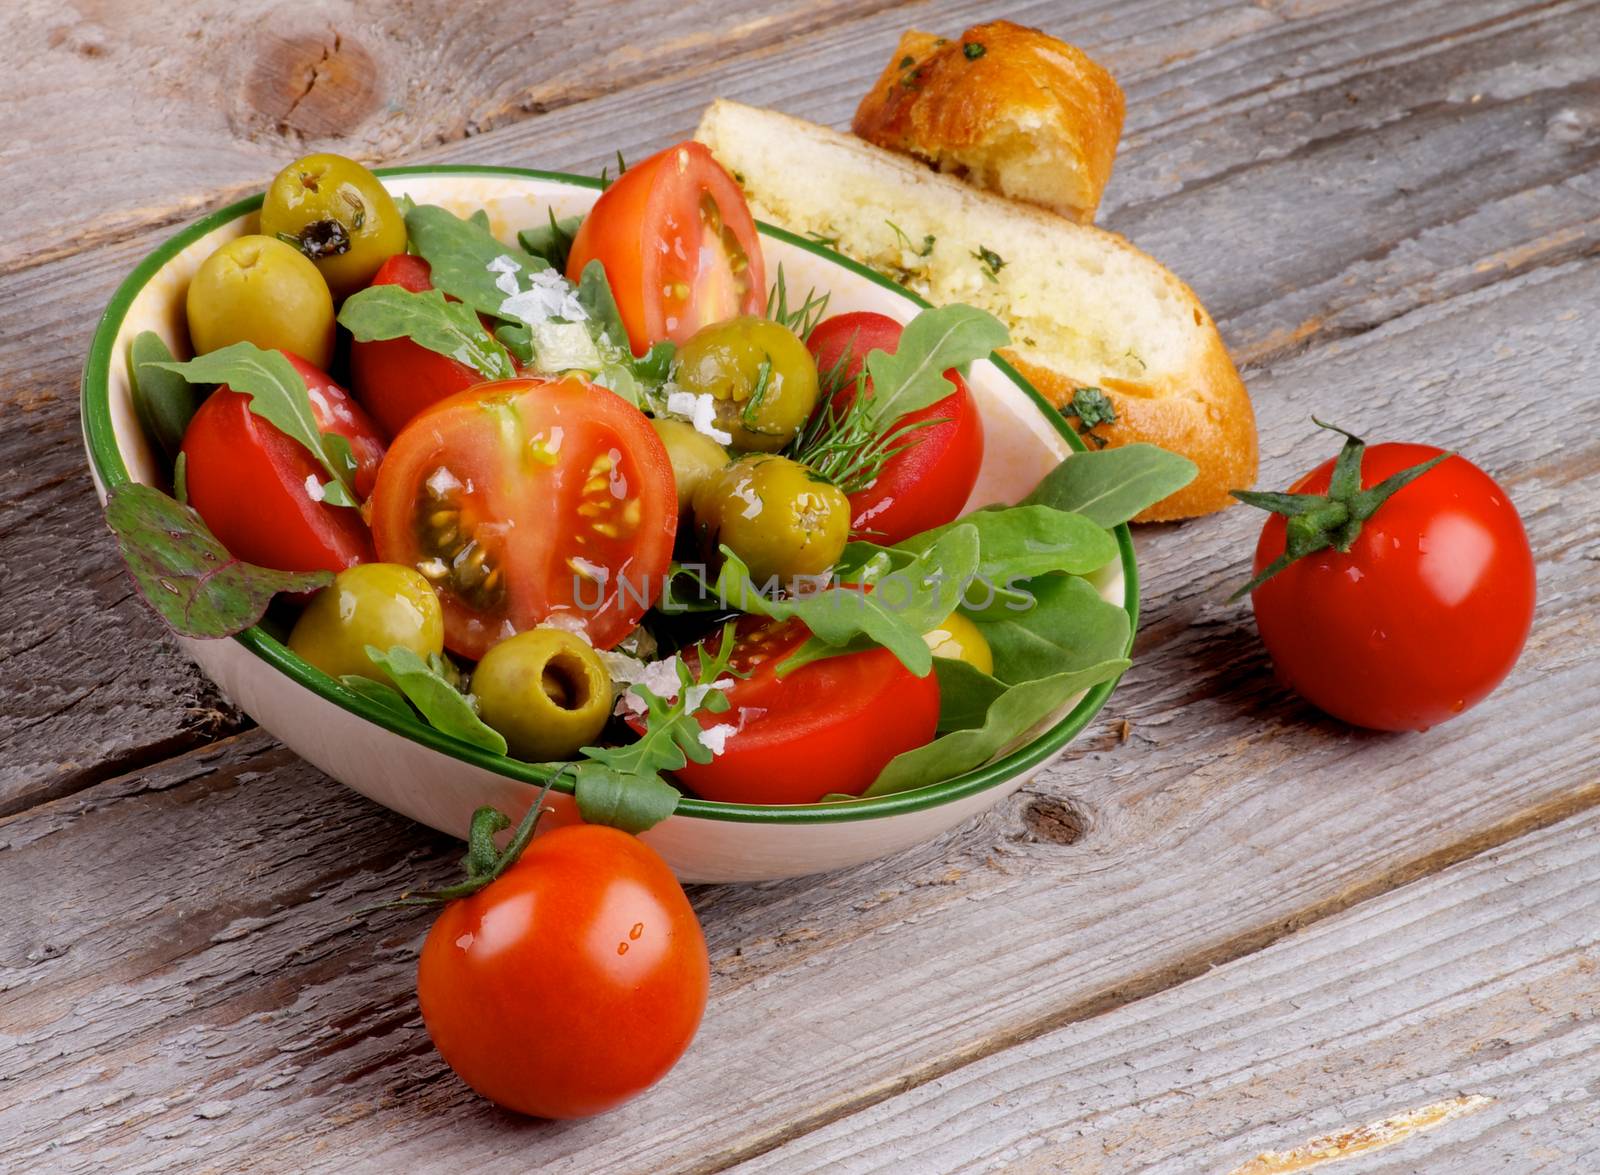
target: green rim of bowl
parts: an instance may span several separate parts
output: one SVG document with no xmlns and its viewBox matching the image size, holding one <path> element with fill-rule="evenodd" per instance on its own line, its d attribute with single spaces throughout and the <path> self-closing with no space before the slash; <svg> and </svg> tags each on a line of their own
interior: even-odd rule
<svg viewBox="0 0 1600 1175">
<path fill-rule="evenodd" d="M 1030 770 L 1061 752 L 1101 709 L 1121 678 L 1114 678 L 1093 687 L 1061 721 L 1022 747 L 989 764 L 938 783 L 892 795 L 825 804 L 765 806 L 714 802 L 685 796 L 675 812 L 679 816 L 762 824 L 809 824 L 871 819 L 923 810 L 974 795 Z M 131 480 L 115 440 L 109 405 L 109 372 L 114 342 L 133 299 L 170 259 L 198 238 L 260 207 L 263 197 L 260 193 L 213 212 L 176 234 L 143 259 L 118 288 L 97 325 L 81 384 L 81 408 L 86 445 L 97 477 L 107 490 Z M 534 767 L 455 740 L 415 719 L 402 718 L 347 690 L 299 658 L 258 625 L 232 637 L 260 659 L 321 698 L 412 741 L 501 776 L 540 786 L 544 780 Z M 494 175 L 540 180 L 593 189 L 602 187 L 598 179 L 564 173 L 483 165 L 424 165 L 378 169 L 380 176 L 443 175 Z M 873 270 L 818 243 L 762 222 L 761 234 L 813 253 L 923 308 L 930 303 Z M 1114 528 L 1124 576 L 1124 606 L 1131 619 L 1126 656 L 1131 650 L 1138 619 L 1138 581 L 1134 550 L 1126 524 Z M 1017 370 L 996 353 L 990 360 L 1026 394 L 1075 451 L 1086 449 L 1074 430 Z M 572 784 L 563 778 L 556 789 L 570 793 Z"/>
</svg>

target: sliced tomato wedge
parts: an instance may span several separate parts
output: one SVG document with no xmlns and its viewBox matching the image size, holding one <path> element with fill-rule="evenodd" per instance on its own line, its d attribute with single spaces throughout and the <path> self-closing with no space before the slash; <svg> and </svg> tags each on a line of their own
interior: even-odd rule
<svg viewBox="0 0 1600 1175">
<path fill-rule="evenodd" d="M 481 384 L 421 411 L 394 440 L 379 475 L 372 511 L 377 552 L 382 560 L 415 566 L 436 586 L 443 606 L 446 646 L 476 660 L 499 640 L 549 620 L 583 629 L 598 648 L 610 648 L 629 633 L 658 595 L 671 558 L 677 515 L 675 486 L 668 455 L 645 414 L 605 389 L 572 377 L 553 381 L 519 379 Z"/>
<path fill-rule="evenodd" d="M 905 447 L 890 457 L 871 486 L 850 495 L 853 537 L 888 546 L 954 520 L 960 515 L 976 483 L 983 458 L 984 434 L 976 400 L 958 372 L 952 368 L 944 374 L 953 386 L 951 394 L 924 409 L 902 416 L 893 426 L 921 425 L 905 437 Z M 855 380 L 871 350 L 895 351 L 904 328 L 890 317 L 870 312 L 853 312 L 828 318 L 816 326 L 806 343 L 824 376 L 838 367 L 843 389 L 834 396 L 834 412 L 842 410 L 854 397 Z"/>
<path fill-rule="evenodd" d="M 727 692 L 731 708 L 719 714 L 703 711 L 696 716 L 703 730 L 718 731 L 723 747 L 708 764 L 690 763 L 675 773 L 695 794 L 716 801 L 761 804 L 811 804 L 832 793 L 860 795 L 895 755 L 930 742 L 936 732 L 940 701 L 937 675 L 915 676 L 889 651 L 879 648 L 811 662 L 779 678 L 775 668 L 806 641 L 809 631 L 797 621 L 778 622 L 747 616 L 736 626 L 731 668 L 739 675 Z M 702 646 L 714 652 L 720 648 L 720 633 Z M 684 656 L 691 665 L 699 664 L 699 647 Z"/>
<path fill-rule="evenodd" d="M 764 265 L 756 226 L 738 186 L 702 143 L 687 141 L 630 167 L 605 190 L 581 225 L 569 254 L 567 277 L 576 282 L 587 262 L 598 258 L 603 265 L 635 353 L 641 355 L 659 340 L 683 341 L 704 325 L 744 314 L 763 314 L 766 296 Z"/>
<path fill-rule="evenodd" d="M 424 347 L 409 338 L 352 342 L 350 353 L 350 374 L 353 393 L 391 436 L 397 435 L 416 414 L 442 399 L 483 381 L 483 376 L 468 365 Z M 371 285 L 395 284 L 414 293 L 432 289 L 430 264 L 419 256 L 399 253 L 387 259 L 372 278 Z"/>
<path fill-rule="evenodd" d="M 292 571 L 339 570 L 373 559 L 373 544 L 366 524 L 357 508 L 331 506 L 320 499 L 321 486 L 330 479 L 326 470 L 301 444 L 249 409 L 249 397 L 223 386 L 212 393 L 192 418 L 182 442 L 188 499 L 217 538 L 235 557 L 264 566 Z M 357 465 L 353 481 L 358 497 L 371 494 L 386 449 L 377 427 L 357 402 L 328 375 L 297 356 L 285 354 L 305 382 L 319 429 L 346 437 Z"/>
</svg>

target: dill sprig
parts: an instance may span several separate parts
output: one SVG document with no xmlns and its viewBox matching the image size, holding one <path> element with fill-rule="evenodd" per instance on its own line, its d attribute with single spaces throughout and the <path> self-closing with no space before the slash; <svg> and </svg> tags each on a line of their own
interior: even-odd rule
<svg viewBox="0 0 1600 1175">
<path fill-rule="evenodd" d="M 868 377 L 864 364 L 852 380 L 845 375 L 856 346 L 854 336 L 827 371 L 819 373 L 820 405 L 790 448 L 790 456 L 849 496 L 873 485 L 888 460 L 915 442 L 910 435 L 925 427 L 944 422 L 945 418 L 905 422 L 884 430 L 876 419 L 868 389 Z M 851 392 L 846 403 L 840 393 L 848 388 Z"/>
<path fill-rule="evenodd" d="M 796 307 L 790 306 L 784 271 L 780 262 L 777 271 L 775 281 L 769 293 L 766 316 L 788 328 L 803 341 L 808 340 L 810 335 L 825 314 L 829 299 L 827 291 L 819 295 L 814 288 L 808 292 L 802 302 Z"/>
</svg>

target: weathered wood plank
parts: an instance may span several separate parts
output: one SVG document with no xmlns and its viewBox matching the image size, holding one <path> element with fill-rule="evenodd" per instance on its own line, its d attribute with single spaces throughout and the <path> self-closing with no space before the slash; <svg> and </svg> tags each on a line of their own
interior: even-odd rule
<svg viewBox="0 0 1600 1175">
<path fill-rule="evenodd" d="M 1600 1009 L 1594 997 L 1600 966 L 1600 819 L 1592 811 L 1331 918 L 1266 949 L 1129 1007 L 1049 1033 L 838 1121 L 735 1169 L 743 1173 L 989 1170 L 1099 1172 L 1224 1172 L 1271 1175 L 1271 1157 L 1306 1147 L 1347 1171 L 1585 1170 L 1600 1142 L 1591 1089 L 1600 1072 Z M 1361 1128 L 1410 1113 L 1385 1131 Z"/>
<path fill-rule="evenodd" d="M 1196 1 L 1159 10 L 1117 6 L 1068 12 L 1047 4 L 1022 5 L 1015 13 L 1097 46 L 1125 73 L 1135 118 L 1111 193 L 1114 219 L 1195 281 L 1245 356 L 1266 357 L 1318 334 L 1359 332 L 1422 303 L 1592 250 L 1600 236 L 1599 186 L 1588 131 L 1593 95 L 1583 89 L 1564 107 L 1575 54 L 1600 52 L 1593 5 L 1535 5 L 1532 15 L 1484 3 L 1416 5 L 1395 16 L 1390 5 L 1296 6 L 1289 19 L 1253 5 L 1212 7 Z M 239 725 L 239 718 L 158 635 L 159 627 L 128 593 L 81 470 L 74 385 L 98 306 L 164 229 L 0 279 L 9 320 L 0 338 L 0 471 L 0 593 L 9 622 L 0 628 L 0 662 L 17 689 L 0 715 L 0 812 L 59 794 Z M 846 30 L 723 61 L 707 71 L 652 82 L 438 148 L 437 156 L 595 170 L 618 146 L 634 157 L 692 128 L 703 102 L 716 92 L 773 103 L 832 122 L 847 119 L 859 88 L 875 71 L 906 14 L 886 11 Z M 1377 252 L 1339 232 L 1326 250 L 1315 216 L 1289 221 L 1273 209 L 1304 207 L 1306 191 L 1336 187 L 1335 174 L 1365 194 L 1388 232 Z M 1424 173 L 1452 153 L 1496 178 L 1473 192 L 1489 202 L 1451 223 L 1440 222 L 1460 205 L 1447 182 L 1408 198 L 1409 167 Z M 1448 103 L 1438 96 L 1464 78 L 1501 79 L 1508 105 Z M 1551 91 L 1515 96 L 1528 82 L 1506 50 L 1556 54 Z M 985 5 L 942 3 L 916 12 L 917 23 L 953 28 L 984 16 Z M 1252 275 L 1281 255 L 1305 268 L 1307 291 L 1285 277 L 1262 293 Z M 1178 189 L 1164 178 L 1162 159 L 1182 152 L 1188 134 L 1205 136 L 1211 150 L 1187 152 Z M 1369 179 L 1363 143 L 1379 135 L 1392 164 Z M 1231 220 L 1232 206 L 1247 207 L 1271 233 Z M 1213 207 L 1229 231 L 1194 232 Z M 1307 173 L 1297 151 L 1319 159 L 1327 173 Z M 1546 182 L 1565 163 L 1576 170 L 1563 182 Z M 1353 85 L 1368 96 L 1353 108 L 1345 95 Z M 1518 189 L 1516 163 L 1526 164 L 1529 184 Z M 101 193 L 102 207 L 122 206 L 116 193 Z M 1418 73 L 1420 90 L 1406 89 L 1407 71 Z M 1154 139 L 1169 124 L 1172 141 Z"/>
<path fill-rule="evenodd" d="M 336 150 L 365 159 L 391 159 L 482 132 L 531 112 L 553 109 L 800 36 L 830 31 L 900 0 L 769 0 L 754 11 L 736 4 L 634 0 L 624 6 L 593 0 L 560 6 L 474 2 L 344 0 L 309 6 L 198 0 L 177 7 L 101 3 L 67 8 L 48 0 L 7 5 L 0 65 L 10 81 L 0 99 L 0 126 L 6 131 L 6 206 L 14 228 L 0 240 L 0 271 L 125 236 L 130 228 L 192 216 L 224 194 L 257 190 L 289 158 L 313 149 Z"/>
<path fill-rule="evenodd" d="M 1594 511 L 1600 479 L 1600 398 L 1532 397 L 1508 420 L 1452 389 L 1565 386 L 1600 362 L 1600 340 L 1574 309 L 1600 297 L 1600 265 L 1544 269 L 1397 320 L 1353 340 L 1329 340 L 1253 374 L 1266 437 L 1266 483 L 1279 485 L 1313 458 L 1302 445 L 1309 411 L 1343 404 L 1352 427 L 1394 429 L 1458 447 L 1500 475 L 1522 509 L 1541 562 L 1542 603 L 1529 649 L 1507 686 L 1481 709 L 1424 736 L 1356 734 L 1322 719 L 1275 688 L 1244 609 L 1221 601 L 1244 566 L 1256 523 L 1243 512 L 1140 534 L 1148 614 L 1135 669 L 1076 753 L 984 819 L 894 859 L 815 880 L 697 892 L 714 959 L 712 1006 L 698 1044 L 659 1091 L 598 1121 L 563 1125 L 519 1123 L 470 1099 L 427 1048 L 411 1004 L 412 952 L 423 924 L 407 913 L 352 917 L 415 866 L 430 881 L 444 877 L 453 848 L 353 799 L 256 733 L 10 819 L 0 886 L 24 916 L 0 927 L 0 956 L 8 965 L 0 1007 L 17 1076 L 0 1086 L 0 1110 L 11 1129 L 0 1163 L 25 1164 L 42 1154 L 67 1171 L 131 1160 L 157 1170 L 205 1159 L 220 1166 L 302 1167 L 352 1154 L 402 1170 L 504 1157 L 552 1171 L 705 1169 L 762 1153 L 815 1127 L 1038 1035 L 1165 989 L 1377 894 L 1600 802 L 1588 727 L 1600 670 L 1588 654 L 1596 599 Z"/>
</svg>

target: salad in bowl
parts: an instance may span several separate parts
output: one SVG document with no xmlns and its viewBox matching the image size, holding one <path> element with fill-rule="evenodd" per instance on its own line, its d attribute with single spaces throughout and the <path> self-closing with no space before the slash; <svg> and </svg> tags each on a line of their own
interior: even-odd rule
<svg viewBox="0 0 1600 1175">
<path fill-rule="evenodd" d="M 1138 592 L 1125 521 L 1193 476 L 1189 462 L 1152 446 L 1090 447 L 994 352 L 1008 337 L 997 318 L 967 305 L 928 306 L 893 281 L 804 238 L 752 220 L 736 178 L 691 141 L 597 179 L 503 168 L 400 168 L 376 174 L 345 158 L 320 154 L 290 163 L 264 193 L 197 222 L 147 258 L 119 289 L 96 334 L 82 388 L 86 445 L 112 528 L 142 594 L 231 700 L 311 762 L 381 803 L 463 837 L 479 807 L 521 814 L 548 788 L 552 827 L 586 820 L 638 833 L 686 880 L 751 880 L 815 872 L 881 856 L 931 836 L 1007 796 L 1084 728 L 1128 665 Z"/>
</svg>

